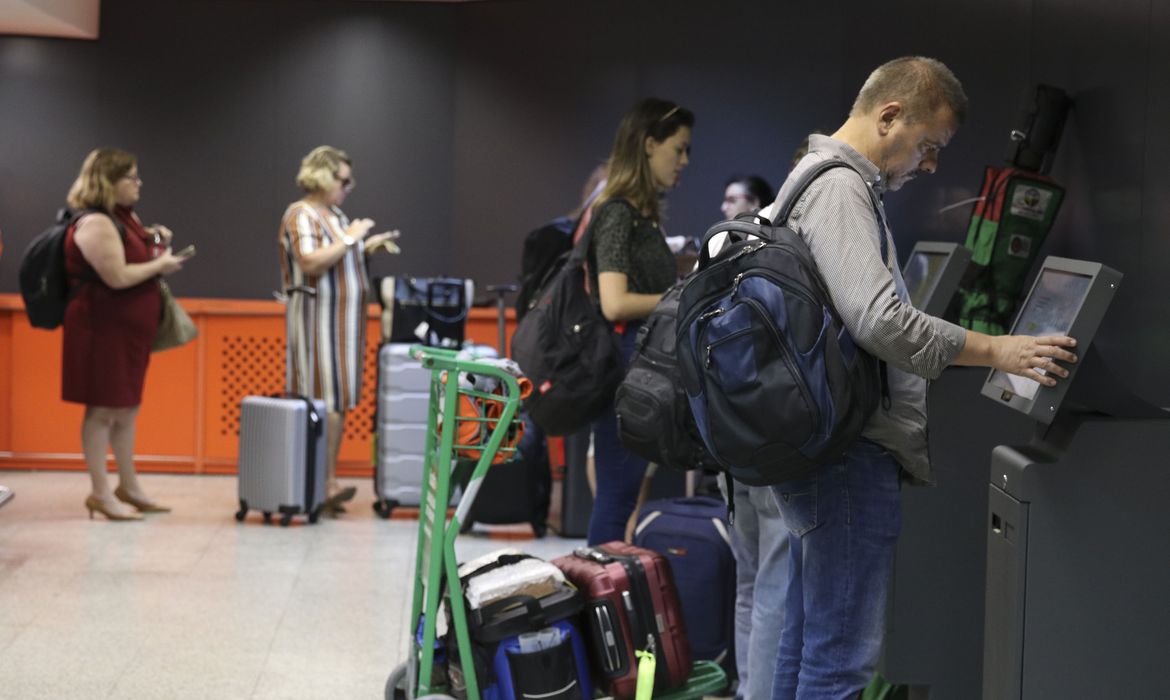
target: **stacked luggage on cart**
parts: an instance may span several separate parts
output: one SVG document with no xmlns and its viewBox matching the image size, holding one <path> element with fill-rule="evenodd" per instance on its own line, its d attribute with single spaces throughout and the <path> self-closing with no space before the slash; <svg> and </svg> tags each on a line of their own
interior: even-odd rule
<svg viewBox="0 0 1170 700">
<path fill-rule="evenodd" d="M 432 374 L 409 351 L 413 343 L 447 349 L 461 349 L 461 359 L 496 359 L 499 353 L 491 346 L 465 343 L 465 323 L 474 291 L 470 281 L 450 278 L 385 277 L 377 283 L 383 308 L 382 343 L 378 353 L 377 406 L 375 419 L 374 510 L 387 519 L 398 506 L 417 507 L 420 501 Z M 543 445 L 530 440 L 501 456 L 481 487 L 481 496 L 462 524 L 469 531 L 474 523 L 498 524 L 529 523 L 536 537 L 546 535 L 550 484 L 548 462 Z M 498 347 L 505 348 L 503 295 L 516 290 L 514 286 L 487 287 L 487 291 L 499 293 L 500 334 Z M 459 503 L 460 491 L 456 484 L 449 504 Z M 454 458 L 465 463 L 469 456 L 456 451 Z"/>
<path fill-rule="evenodd" d="M 381 342 L 378 352 L 374 467 L 375 513 L 387 519 L 396 507 L 417 507 L 420 502 L 425 438 L 430 400 L 431 373 L 409 354 L 410 346 L 417 344 L 456 348 L 463 343 L 466 319 L 474 290 L 471 281 L 452 278 L 389 277 L 380 278 L 375 284 L 382 305 Z M 454 505 L 459 499 L 457 491 L 451 500 Z"/>
<path fill-rule="evenodd" d="M 442 693 L 449 697 L 494 700 L 535 697 L 565 700 L 589 700 L 595 685 L 616 698 L 634 698 L 639 688 L 652 683 L 655 698 L 698 698 L 725 687 L 727 677 L 715 662 L 693 662 L 684 616 L 670 563 L 659 553 L 618 542 L 577 550 L 548 564 L 511 550 L 459 565 L 453 545 L 493 464 L 508 462 L 509 440 L 516 438 L 521 383 L 505 364 L 458 359 L 455 352 L 416 347 L 410 351 L 432 375 L 428 446 L 424 467 L 412 607 L 410 657 L 392 673 L 386 688 L 387 698 L 418 697 Z M 432 504 L 442 503 L 460 477 L 449 468 L 454 454 L 465 447 L 465 435 L 485 427 L 489 435 L 475 443 L 478 450 L 462 500 L 452 514 Z M 459 409 L 464 397 L 499 404 L 499 411 L 487 418 Z M 462 378 L 476 374 L 498 378 L 499 393 L 484 393 Z"/>
</svg>

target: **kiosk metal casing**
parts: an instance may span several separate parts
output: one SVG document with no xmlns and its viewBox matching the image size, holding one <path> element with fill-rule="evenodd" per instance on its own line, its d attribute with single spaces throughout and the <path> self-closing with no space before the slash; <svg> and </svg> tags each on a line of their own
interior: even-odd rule
<svg viewBox="0 0 1170 700">
<path fill-rule="evenodd" d="M 1073 351 L 1083 358 L 1121 281 L 1122 274 L 1100 263 L 1050 256 L 1044 262 L 1010 332 L 1014 335 L 1067 335 L 1077 339 L 1078 345 Z M 982 390 L 984 396 L 996 400 L 1045 424 L 1052 423 L 1078 371 L 1078 363 L 1068 366 L 1071 376 L 1050 387 L 996 370 L 990 372 Z"/>
<path fill-rule="evenodd" d="M 951 302 L 968 267 L 972 254 L 970 250 L 961 244 L 937 242 L 917 242 L 912 250 L 902 272 L 913 306 L 929 315 L 942 317 Z"/>
</svg>

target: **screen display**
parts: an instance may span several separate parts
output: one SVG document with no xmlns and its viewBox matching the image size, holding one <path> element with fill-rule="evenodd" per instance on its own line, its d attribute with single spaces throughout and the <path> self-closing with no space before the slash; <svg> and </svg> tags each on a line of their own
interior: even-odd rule
<svg viewBox="0 0 1170 700">
<path fill-rule="evenodd" d="M 904 280 L 910 296 L 911 304 L 918 309 L 924 308 L 937 284 L 949 255 L 948 253 L 914 252 L 908 262 L 904 271 Z"/>
<path fill-rule="evenodd" d="M 1044 268 L 1012 331 L 1016 335 L 1042 336 L 1047 335 L 1067 335 L 1089 289 L 1092 280 L 1091 276 Z M 997 370 L 992 374 L 991 383 L 1025 398 L 1033 399 L 1040 386 L 1038 382 Z"/>
</svg>

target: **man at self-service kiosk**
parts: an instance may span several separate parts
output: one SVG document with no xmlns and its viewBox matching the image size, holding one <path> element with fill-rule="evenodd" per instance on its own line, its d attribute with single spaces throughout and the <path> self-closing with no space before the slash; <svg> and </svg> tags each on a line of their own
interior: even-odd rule
<svg viewBox="0 0 1170 700">
<path fill-rule="evenodd" d="M 823 159 L 840 159 L 852 167 L 832 168 L 815 180 L 794 207 L 787 224 L 808 243 L 839 315 L 857 343 L 887 364 L 889 403 L 873 414 L 859 439 L 836 464 L 825 466 L 809 477 L 772 486 L 789 533 L 791 559 L 785 621 L 772 698 L 855 698 L 872 676 L 882 641 L 888 584 L 900 522 L 900 481 L 931 482 L 926 435 L 926 378 L 935 378 L 950 364 L 988 366 L 1050 386 L 1068 373 L 1056 361 L 1074 362 L 1073 339 L 1063 336 L 985 336 L 925 314 L 913 308 L 896 262 L 893 239 L 880 201 L 883 194 L 898 190 L 917 175 L 936 171 L 940 154 L 966 116 L 967 99 L 957 78 L 939 60 L 909 56 L 882 65 L 867 78 L 845 123 L 831 136 L 811 135 L 809 152 L 795 168 L 776 199 L 781 203 L 806 170 Z M 881 237 L 890 252 L 883 262 Z"/>
</svg>

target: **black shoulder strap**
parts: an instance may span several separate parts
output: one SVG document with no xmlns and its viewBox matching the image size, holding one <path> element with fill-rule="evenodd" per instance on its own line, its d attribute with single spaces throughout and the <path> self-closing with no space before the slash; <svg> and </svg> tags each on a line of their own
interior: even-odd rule
<svg viewBox="0 0 1170 700">
<path fill-rule="evenodd" d="M 75 223 L 87 214 L 96 213 L 105 215 L 111 220 L 122 239 L 125 242 L 126 233 L 123 224 L 117 218 L 106 211 L 99 208 L 90 207 L 74 211 L 68 208 L 63 208 L 58 210 L 57 217 L 58 222 L 67 223 L 71 225 Z"/>
<path fill-rule="evenodd" d="M 839 167 L 848 167 L 860 176 L 869 196 L 878 226 L 879 247 L 882 263 L 889 269 L 888 233 L 885 224 L 883 212 L 875 192 L 856 168 L 840 158 L 830 158 L 816 163 L 804 172 L 781 207 L 780 212 L 775 218 L 779 225 L 785 225 L 795 204 L 815 179 L 829 170 Z M 891 399 L 889 391 L 887 362 L 879 360 L 879 378 L 882 407 L 888 411 L 891 405 Z"/>
<path fill-rule="evenodd" d="M 587 257 L 601 208 L 614 204 L 624 206 L 630 210 L 632 216 L 636 216 L 637 212 L 632 204 L 621 198 L 613 198 L 596 205 L 586 229 L 574 247 L 570 261 L 583 262 Z"/>
<path fill-rule="evenodd" d="M 862 177 L 860 172 L 845 160 L 838 158 L 830 158 L 818 162 L 806 170 L 791 190 L 789 195 L 774 218 L 776 225 L 786 225 L 793 208 L 810 185 L 819 177 L 827 171 L 840 167 L 846 167 Z M 881 206 L 873 189 L 868 183 L 864 183 L 879 227 L 879 246 L 882 261 L 884 265 L 889 266 L 888 237 Z"/>
</svg>

